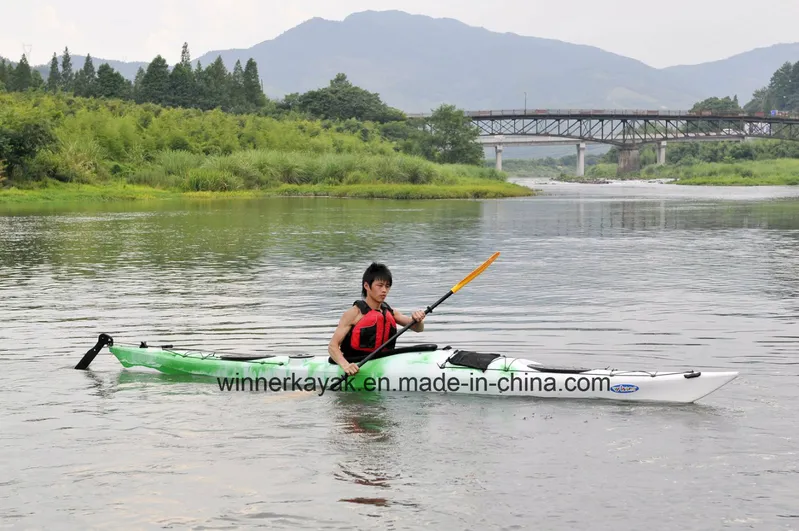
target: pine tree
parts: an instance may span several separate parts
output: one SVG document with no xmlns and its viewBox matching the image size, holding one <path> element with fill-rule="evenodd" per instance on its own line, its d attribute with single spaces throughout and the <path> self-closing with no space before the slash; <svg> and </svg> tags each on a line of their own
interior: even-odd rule
<svg viewBox="0 0 799 531">
<path fill-rule="evenodd" d="M 204 109 L 212 109 L 218 107 L 224 110 L 229 109 L 230 105 L 229 74 L 220 56 L 218 56 L 215 61 L 208 66 L 203 72 L 203 88 L 205 95 L 205 99 L 203 102 Z"/>
<path fill-rule="evenodd" d="M 266 105 L 266 97 L 262 89 L 257 64 L 254 59 L 250 58 L 247 62 L 244 71 L 244 92 L 247 103 L 256 107 L 260 108 Z"/>
<path fill-rule="evenodd" d="M 32 73 L 25 54 L 23 54 L 20 61 L 17 66 L 13 71 L 11 87 L 11 90 L 16 91 L 24 91 L 31 87 L 33 82 Z"/>
<path fill-rule="evenodd" d="M 192 69 L 190 56 L 187 43 L 183 43 L 180 62 L 176 64 L 169 76 L 169 96 L 168 101 L 170 105 L 182 107 L 198 107 L 197 94 L 194 73 Z"/>
<path fill-rule="evenodd" d="M 76 72 L 74 77 L 73 90 L 75 96 L 84 97 L 89 97 L 89 82 L 85 68 L 86 63 L 84 63 L 84 68 Z M 90 63 L 90 56 L 87 56 L 86 61 Z"/>
<path fill-rule="evenodd" d="M 79 73 L 80 75 L 80 91 L 78 85 L 78 76 L 76 76 L 75 90 L 75 94 L 85 97 L 93 97 L 94 95 L 96 83 L 96 73 L 91 56 L 87 54 L 83 67 Z"/>
<path fill-rule="evenodd" d="M 130 97 L 131 86 L 130 81 L 126 80 L 120 73 L 116 71 L 105 62 L 97 69 L 97 80 L 94 93 L 96 97 L 126 99 Z"/>
<path fill-rule="evenodd" d="M 180 64 L 191 69 L 191 60 L 187 42 L 184 42 L 182 47 Z"/>
<path fill-rule="evenodd" d="M 194 90 L 195 98 L 194 96 L 193 106 L 205 110 L 210 108 L 207 103 L 209 99 L 208 90 L 205 79 L 205 71 L 204 71 L 200 61 L 198 60 L 193 71 L 194 85 Z"/>
<path fill-rule="evenodd" d="M 74 90 L 74 75 L 72 67 L 71 57 L 67 46 L 65 48 L 62 58 L 61 66 L 62 86 L 63 90 L 70 92 Z"/>
<path fill-rule="evenodd" d="M 136 103 L 141 103 L 145 100 L 142 99 L 142 83 L 145 75 L 145 71 L 143 67 L 139 67 L 135 76 L 132 88 L 132 97 Z"/>
<path fill-rule="evenodd" d="M 774 72 L 770 81 L 768 89 L 768 102 L 771 109 L 780 110 L 785 110 L 788 100 L 790 81 L 792 70 L 792 64 L 786 61 L 778 70 Z"/>
<path fill-rule="evenodd" d="M 149 64 L 141 82 L 139 97 L 142 101 L 150 102 L 163 105 L 168 104 L 169 94 L 169 68 L 165 59 L 159 54 Z"/>
<path fill-rule="evenodd" d="M 47 82 L 47 90 L 54 93 L 58 92 L 62 85 L 62 81 L 61 76 L 59 69 L 58 61 L 56 53 L 54 51 L 50 66 L 49 74 Z"/>
<path fill-rule="evenodd" d="M 10 65 L 7 65 L 5 58 L 0 58 L 0 84 L 3 88 L 8 89 L 10 88 L 10 74 L 9 76 Z"/>
<path fill-rule="evenodd" d="M 792 66 L 791 74 L 789 78 L 786 102 L 786 109 L 790 111 L 799 111 L 799 60 Z"/>
<path fill-rule="evenodd" d="M 244 72 L 240 60 L 237 60 L 230 78 L 229 82 L 231 98 L 230 104 L 232 108 L 240 108 L 246 104 L 244 85 Z"/>
<path fill-rule="evenodd" d="M 31 80 L 31 84 L 30 88 L 36 90 L 40 90 L 46 88 L 46 84 L 40 72 L 36 69 L 32 69 Z"/>
</svg>

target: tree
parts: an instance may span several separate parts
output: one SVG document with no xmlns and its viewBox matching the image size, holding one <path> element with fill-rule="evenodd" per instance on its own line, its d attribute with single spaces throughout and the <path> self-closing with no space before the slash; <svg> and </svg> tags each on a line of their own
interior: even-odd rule
<svg viewBox="0 0 799 531">
<path fill-rule="evenodd" d="M 748 112 L 761 112 L 768 113 L 773 110 L 780 111 L 799 111 L 799 61 L 793 65 L 789 62 L 784 63 L 772 75 L 767 86 L 754 91 L 752 98 L 743 108 Z"/>
<path fill-rule="evenodd" d="M 25 54 L 23 54 L 20 61 L 12 72 L 11 81 L 12 81 L 10 90 L 15 91 L 25 91 L 33 85 L 33 79 L 32 72 Z"/>
<path fill-rule="evenodd" d="M 432 130 L 429 137 L 426 151 L 428 157 L 437 162 L 446 163 L 481 164 L 483 160 L 483 149 L 476 141 L 479 135 L 479 131 L 472 123 L 469 117 L 461 110 L 456 109 L 454 105 L 441 104 L 432 114 L 429 120 L 429 124 Z"/>
<path fill-rule="evenodd" d="M 764 87 L 765 88 L 758 89 L 754 91 L 751 101 L 744 106 L 744 112 L 751 114 L 758 112 L 767 112 L 766 105 L 767 103 L 768 89 Z"/>
<path fill-rule="evenodd" d="M 10 64 L 7 64 L 5 58 L 0 58 L 0 84 L 4 89 L 10 87 L 10 79 L 9 70 L 11 69 Z"/>
<path fill-rule="evenodd" d="M 768 87 L 768 94 L 767 99 L 770 109 L 781 110 L 786 110 L 790 89 L 792 73 L 793 67 L 790 62 L 786 62 L 773 74 Z"/>
<path fill-rule="evenodd" d="M 141 102 L 149 102 L 163 105 L 167 104 L 169 96 L 169 68 L 167 63 L 163 57 L 159 54 L 149 64 L 141 80 L 141 84 L 139 88 L 137 96 Z"/>
<path fill-rule="evenodd" d="M 732 100 L 729 96 L 724 97 L 724 98 L 712 97 L 696 103 L 691 109 L 692 112 L 698 112 L 709 111 L 713 113 L 724 114 L 731 114 L 738 113 L 742 111 L 738 101 L 737 95 L 736 94 Z"/>
<path fill-rule="evenodd" d="M 382 123 L 404 119 L 403 113 L 386 105 L 380 98 L 378 94 L 369 92 L 352 84 L 344 73 L 339 73 L 330 82 L 329 86 L 320 89 L 307 92 L 299 96 L 297 103 L 298 110 L 309 114 L 314 117 L 323 119 L 342 120 L 355 119 L 361 121 L 372 121 Z"/>
<path fill-rule="evenodd" d="M 74 76 L 72 67 L 71 56 L 67 47 L 66 46 L 62 56 L 61 69 L 62 83 L 61 85 L 63 89 L 68 92 L 73 91 L 74 85 Z"/>
<path fill-rule="evenodd" d="M 35 110 L 25 113 L 11 113 L 0 119 L 0 160 L 11 174 L 17 167 L 22 166 L 39 151 L 55 143 L 56 137 L 52 128 L 52 123 L 43 116 L 44 110 Z"/>
<path fill-rule="evenodd" d="M 229 74 L 220 55 L 202 73 L 203 99 L 201 102 L 201 108 L 208 109 L 219 107 L 223 110 L 228 110 L 230 107 L 230 97 Z"/>
<path fill-rule="evenodd" d="M 91 56 L 87 54 L 83 68 L 75 75 L 74 88 L 74 93 L 76 96 L 87 97 L 93 97 L 94 95 L 96 82 L 96 73 Z"/>
<path fill-rule="evenodd" d="M 182 107 L 197 107 L 197 94 L 195 77 L 192 68 L 188 44 L 184 42 L 181 53 L 181 58 L 180 63 L 176 64 L 169 76 L 169 96 L 168 100 L 170 105 Z"/>
<path fill-rule="evenodd" d="M 43 89 L 45 86 L 45 82 L 40 72 L 34 69 L 31 76 L 31 84 L 30 88 L 37 90 Z"/>
<path fill-rule="evenodd" d="M 54 93 L 58 91 L 61 88 L 62 84 L 61 74 L 60 74 L 57 56 L 54 51 L 50 66 L 50 68 L 47 83 L 47 90 Z"/>
<path fill-rule="evenodd" d="M 107 63 L 103 63 L 97 70 L 97 79 L 94 92 L 96 97 L 127 99 L 131 97 L 132 93 L 132 87 L 130 81 L 126 80 L 120 73 L 116 71 Z"/>
<path fill-rule="evenodd" d="M 134 78 L 132 89 L 132 97 L 136 103 L 141 103 L 144 101 L 141 96 L 142 82 L 144 78 L 145 74 L 144 68 L 140 66 Z"/>
<path fill-rule="evenodd" d="M 799 60 L 793 66 L 788 83 L 788 87 L 785 104 L 786 110 L 793 111 L 799 111 Z"/>
<path fill-rule="evenodd" d="M 257 64 L 251 57 L 247 62 L 244 71 L 244 93 L 245 99 L 248 103 L 256 108 L 260 108 L 265 106 L 267 102 L 266 97 L 262 90 Z"/>
<path fill-rule="evenodd" d="M 233 71 L 229 80 L 230 92 L 230 106 L 233 108 L 241 108 L 245 106 L 246 102 L 244 80 L 244 72 L 240 60 L 236 60 Z"/>
</svg>

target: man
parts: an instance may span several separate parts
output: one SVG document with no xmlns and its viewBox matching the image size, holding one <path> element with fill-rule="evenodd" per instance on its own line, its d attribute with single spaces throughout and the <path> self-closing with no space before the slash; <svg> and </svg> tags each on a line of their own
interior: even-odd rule
<svg viewBox="0 0 799 531">
<path fill-rule="evenodd" d="M 359 369 L 357 362 L 364 358 L 397 333 L 397 325 L 404 326 L 416 322 L 410 329 L 416 332 L 423 332 L 425 313 L 421 310 L 417 310 L 409 317 L 391 308 L 385 301 L 392 284 L 392 276 L 390 271 L 384 264 L 372 263 L 363 274 L 362 285 L 362 300 L 355 301 L 352 307 L 343 314 L 328 346 L 328 351 L 332 360 L 344 369 L 346 375 L 355 375 Z M 393 349 L 396 341 L 391 341 L 383 350 Z"/>
</svg>

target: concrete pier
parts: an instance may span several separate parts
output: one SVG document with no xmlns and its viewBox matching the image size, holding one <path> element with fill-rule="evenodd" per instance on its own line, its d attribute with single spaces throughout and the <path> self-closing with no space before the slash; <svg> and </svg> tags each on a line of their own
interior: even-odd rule
<svg viewBox="0 0 799 531">
<path fill-rule="evenodd" d="M 617 175 L 621 175 L 641 170 L 640 169 L 640 154 L 637 147 L 632 148 L 624 147 L 619 150 L 619 153 Z"/>
<path fill-rule="evenodd" d="M 667 142 L 665 141 L 658 142 L 658 146 L 657 165 L 664 165 L 666 160 L 666 148 Z"/>
<path fill-rule="evenodd" d="M 585 157 L 586 143 L 578 143 L 577 146 L 577 161 L 576 176 L 585 176 Z"/>
<path fill-rule="evenodd" d="M 503 148 L 502 144 L 496 144 L 495 149 L 496 164 L 495 166 L 497 171 L 502 171 L 502 156 Z"/>
</svg>

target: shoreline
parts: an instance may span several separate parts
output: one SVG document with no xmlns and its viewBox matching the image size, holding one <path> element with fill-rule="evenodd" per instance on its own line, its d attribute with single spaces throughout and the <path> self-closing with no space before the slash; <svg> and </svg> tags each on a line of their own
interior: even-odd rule
<svg viewBox="0 0 799 531">
<path fill-rule="evenodd" d="M 774 158 L 769 159 L 717 162 L 700 162 L 689 164 L 648 165 L 638 171 L 622 176 L 616 175 L 617 164 L 598 164 L 587 169 L 585 177 L 561 174 L 553 179 L 558 181 L 588 184 L 607 184 L 611 182 L 638 181 L 685 186 L 799 186 L 799 158 Z"/>
<path fill-rule="evenodd" d="M 90 202 L 111 202 L 189 199 L 255 199 L 269 197 L 322 197 L 388 199 L 497 199 L 535 196 L 538 192 L 530 187 L 510 182 L 487 181 L 483 183 L 433 184 L 382 183 L 329 185 L 325 184 L 284 184 L 278 187 L 229 191 L 185 191 L 117 182 L 102 184 L 78 184 L 52 183 L 48 186 L 37 188 L 0 188 L 0 205 L 71 203 Z"/>
</svg>

